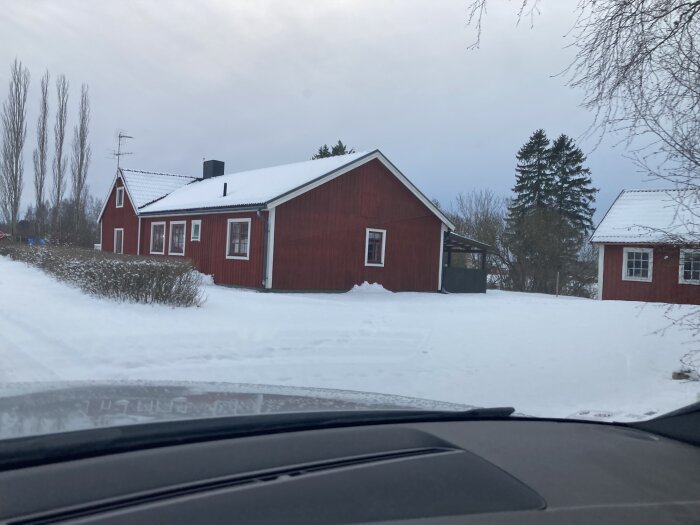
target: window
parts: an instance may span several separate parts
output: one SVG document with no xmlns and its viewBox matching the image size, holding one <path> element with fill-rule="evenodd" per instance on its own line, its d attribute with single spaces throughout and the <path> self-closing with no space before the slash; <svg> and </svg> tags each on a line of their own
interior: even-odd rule
<svg viewBox="0 0 700 525">
<path fill-rule="evenodd" d="M 164 254 L 165 234 L 165 222 L 155 222 L 151 224 L 151 237 L 150 254 Z"/>
<path fill-rule="evenodd" d="M 624 248 L 623 267 L 623 280 L 636 281 L 643 281 L 648 282 L 652 281 L 653 251 L 651 248 Z"/>
<path fill-rule="evenodd" d="M 123 236 L 124 238 L 123 228 L 114 228 L 114 253 L 123 254 Z"/>
<path fill-rule="evenodd" d="M 366 240 L 365 263 L 366 266 L 384 266 L 385 254 L 386 230 L 380 229 L 376 229 L 366 228 Z"/>
<path fill-rule="evenodd" d="M 171 255 L 177 255 L 184 256 L 185 252 L 185 237 L 186 221 L 174 221 L 170 223 L 170 239 L 168 254 Z"/>
<path fill-rule="evenodd" d="M 249 245 L 250 227 L 251 219 L 228 219 L 227 240 L 226 259 L 249 259 Z"/>
<path fill-rule="evenodd" d="M 191 223 L 191 241 L 200 241 L 201 231 L 201 220 L 192 220 Z"/>
<path fill-rule="evenodd" d="M 121 187 L 117 187 L 116 192 L 116 207 L 118 208 L 122 208 L 124 203 L 124 188 L 122 185 Z"/>
<path fill-rule="evenodd" d="M 680 268 L 679 283 L 684 284 L 700 284 L 700 250 L 680 249 Z"/>
</svg>

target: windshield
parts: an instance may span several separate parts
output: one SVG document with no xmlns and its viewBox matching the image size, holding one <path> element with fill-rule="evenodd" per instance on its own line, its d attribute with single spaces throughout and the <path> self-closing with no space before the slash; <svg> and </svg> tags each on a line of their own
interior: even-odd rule
<svg viewBox="0 0 700 525">
<path fill-rule="evenodd" d="M 157 421 L 273 413 L 360 410 L 465 410 L 476 407 L 514 407 L 517 416 L 627 422 L 652 418 L 700 400 L 700 154 L 699 63 L 678 58 L 695 55 L 700 16 L 677 15 L 684 2 L 630 2 L 648 7 L 666 24 L 638 34 L 637 12 L 613 1 L 542 0 L 517 3 L 466 0 L 397 2 L 121 2 L 50 1 L 39 3 L 9 0 L 0 19 L 0 439 Z"/>
</svg>

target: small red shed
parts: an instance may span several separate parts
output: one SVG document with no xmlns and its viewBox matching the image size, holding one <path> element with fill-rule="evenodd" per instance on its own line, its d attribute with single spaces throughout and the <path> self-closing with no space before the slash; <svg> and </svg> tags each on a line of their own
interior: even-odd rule
<svg viewBox="0 0 700 525">
<path fill-rule="evenodd" d="M 376 282 L 393 291 L 439 291 L 442 285 L 442 262 L 445 234 L 455 227 L 379 150 L 376 150 L 224 175 L 223 161 L 205 161 L 203 178 L 198 178 L 122 169 L 118 171 L 100 216 L 102 250 L 154 256 L 180 256 L 190 258 L 199 270 L 212 276 L 217 283 L 278 290 L 347 290 L 363 281 Z"/>
<path fill-rule="evenodd" d="M 696 190 L 624 190 L 615 201 L 591 237 L 591 242 L 599 247 L 598 280 L 598 299 L 607 299 L 684 304 L 700 304 L 700 192 Z"/>
</svg>

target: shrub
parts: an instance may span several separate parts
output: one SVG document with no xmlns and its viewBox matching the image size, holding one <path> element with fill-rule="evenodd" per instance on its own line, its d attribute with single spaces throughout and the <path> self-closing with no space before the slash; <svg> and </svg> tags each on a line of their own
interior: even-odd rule
<svg viewBox="0 0 700 525">
<path fill-rule="evenodd" d="M 190 261 L 182 259 L 164 258 L 157 259 L 130 255 L 121 255 L 80 248 L 51 246 L 35 247 L 12 244 L 2 244 L 0 248 L 0 255 L 6 255 L 15 260 L 22 261 L 39 268 L 61 280 L 76 286 L 87 293 L 120 301 L 127 301 L 143 303 L 158 303 L 176 306 L 199 306 L 203 299 L 202 293 L 203 275 L 196 271 Z"/>
</svg>

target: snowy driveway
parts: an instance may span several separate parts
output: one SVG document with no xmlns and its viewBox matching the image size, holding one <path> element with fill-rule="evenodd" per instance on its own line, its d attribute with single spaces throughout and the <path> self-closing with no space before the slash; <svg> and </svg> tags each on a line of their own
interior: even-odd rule
<svg viewBox="0 0 700 525">
<path fill-rule="evenodd" d="M 686 349 L 687 334 L 672 329 L 661 335 L 653 332 L 667 325 L 663 307 L 491 291 L 485 295 L 450 295 L 361 291 L 344 294 L 268 294 L 207 286 L 207 301 L 202 308 L 186 309 L 118 303 L 89 297 L 25 265 L 0 257 L 0 383 L 63 380 L 169 380 L 220 381 L 348 389 L 414 396 L 482 406 L 511 405 L 531 415 L 568 416 L 582 410 L 606 410 L 620 420 L 649 412 L 664 412 L 696 400 L 700 384 L 671 381 L 670 376 Z"/>
</svg>

